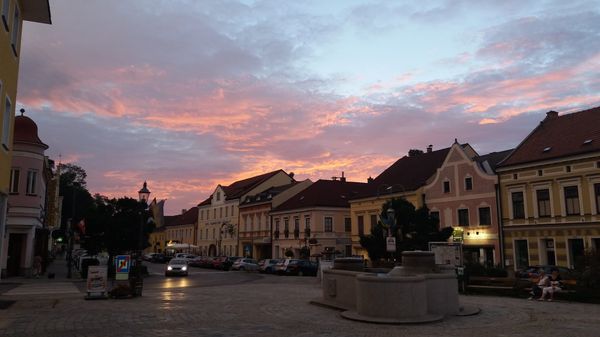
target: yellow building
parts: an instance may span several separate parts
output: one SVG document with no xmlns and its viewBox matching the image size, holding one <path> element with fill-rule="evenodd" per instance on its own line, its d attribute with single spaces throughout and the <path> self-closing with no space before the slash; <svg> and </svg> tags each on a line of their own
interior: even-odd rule
<svg viewBox="0 0 600 337">
<path fill-rule="evenodd" d="M 409 155 L 401 158 L 374 179 L 369 181 L 370 189 L 365 193 L 350 200 L 352 229 L 352 240 L 353 254 L 368 257 L 366 250 L 362 248 L 359 241 L 361 235 L 369 235 L 371 227 L 377 223 L 383 204 L 392 199 L 401 197 L 412 203 L 417 208 L 422 207 L 424 198 L 423 189 L 429 179 L 443 163 L 448 153 L 450 148 L 433 151 L 431 145 L 425 153 L 420 152 L 413 152 Z"/>
<path fill-rule="evenodd" d="M 500 187 L 505 254 L 505 264 L 516 269 L 531 265 L 553 265 L 574 267 L 578 258 L 587 250 L 600 249 L 600 107 L 575 113 L 560 115 L 554 111 L 548 112 L 546 117 L 500 165 L 497 169 Z"/>
<path fill-rule="evenodd" d="M 294 182 L 293 175 L 281 170 L 271 172 L 237 181 L 227 186 L 218 185 L 210 197 L 198 205 L 198 222 L 197 241 L 202 255 L 217 256 L 238 256 L 242 253 L 239 250 L 239 205 L 241 200 L 245 200 L 246 196 L 255 195 L 272 187 L 286 185 Z"/>
<path fill-rule="evenodd" d="M 51 24 L 49 0 L 0 0 L 0 233 L 4 233 L 6 220 L 7 204 L 12 157 L 12 149 L 15 109 L 17 94 L 17 85 L 19 69 L 22 26 L 22 22 L 26 21 Z M 0 252 L 3 248 L 0 239 Z"/>
</svg>

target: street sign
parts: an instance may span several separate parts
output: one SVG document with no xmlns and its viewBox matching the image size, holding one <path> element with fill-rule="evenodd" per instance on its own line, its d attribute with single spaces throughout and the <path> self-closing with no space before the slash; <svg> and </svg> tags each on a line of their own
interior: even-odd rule
<svg viewBox="0 0 600 337">
<path fill-rule="evenodd" d="M 130 266 L 131 258 L 130 260 L 130 255 L 119 255 L 115 257 L 116 273 L 116 280 L 127 280 L 129 277 Z"/>
<path fill-rule="evenodd" d="M 391 236 L 386 238 L 386 248 L 387 252 L 395 252 L 396 250 L 396 238 Z"/>
<path fill-rule="evenodd" d="M 101 293 L 103 297 L 107 290 L 107 266 L 88 266 L 87 285 L 87 289 L 88 297 L 92 293 Z"/>
</svg>

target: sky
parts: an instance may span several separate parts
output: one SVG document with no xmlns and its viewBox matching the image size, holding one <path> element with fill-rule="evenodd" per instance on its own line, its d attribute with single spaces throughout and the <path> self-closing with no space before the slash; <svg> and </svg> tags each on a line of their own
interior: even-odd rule
<svg viewBox="0 0 600 337">
<path fill-rule="evenodd" d="M 38 126 L 41 139 L 51 147 L 45 153 L 58 162 L 77 164 L 86 170 L 89 191 L 112 197 L 135 197 L 145 179 L 154 199 L 166 199 L 166 214 L 176 214 L 203 201 L 219 185 L 279 169 L 295 173 L 295 179 L 329 179 L 344 172 L 348 180 L 366 182 L 414 148 L 424 150 L 431 144 L 434 150 L 450 146 L 455 140 L 470 144 L 481 154 L 513 148 L 543 119 L 548 110 L 570 113 L 600 105 L 600 1 L 465 1 L 416 1 L 149 0 L 50 0 L 53 25 L 26 23 L 23 30 L 17 112 L 22 106 Z"/>
</svg>

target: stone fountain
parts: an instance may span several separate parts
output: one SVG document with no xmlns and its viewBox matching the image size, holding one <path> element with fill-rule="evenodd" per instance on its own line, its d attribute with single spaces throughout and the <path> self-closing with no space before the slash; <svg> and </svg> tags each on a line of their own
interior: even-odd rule
<svg viewBox="0 0 600 337">
<path fill-rule="evenodd" d="M 458 284 L 456 275 L 453 267 L 436 266 L 434 252 L 418 251 L 402 252 L 402 266 L 395 267 L 389 273 L 367 273 L 356 268 L 344 268 L 349 270 L 337 269 L 335 264 L 333 269 L 323 271 L 323 287 L 322 298 L 312 302 L 342 310 L 341 316 L 348 319 L 367 322 L 397 324 L 408 323 L 423 323 L 439 321 L 447 317 L 459 315 L 471 315 L 479 313 L 479 309 L 460 306 L 458 295 Z"/>
</svg>

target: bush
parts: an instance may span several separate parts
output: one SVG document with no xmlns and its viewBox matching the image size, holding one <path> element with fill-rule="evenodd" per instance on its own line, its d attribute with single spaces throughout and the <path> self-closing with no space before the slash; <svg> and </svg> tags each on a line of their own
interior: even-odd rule
<svg viewBox="0 0 600 337">
<path fill-rule="evenodd" d="M 585 299 L 593 301 L 600 301 L 600 251 L 592 251 L 585 254 L 578 265 L 578 269 L 579 275 L 577 279 L 576 292 L 581 299 Z"/>
</svg>

